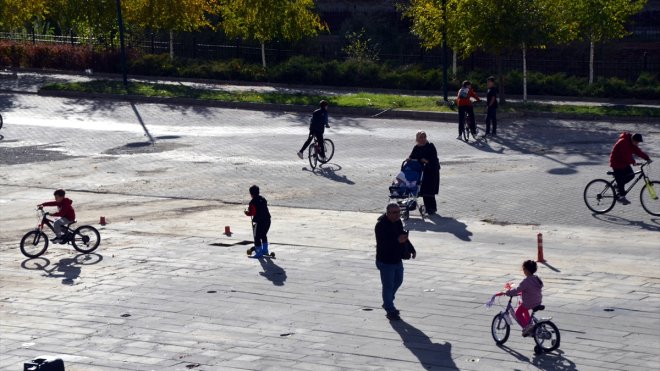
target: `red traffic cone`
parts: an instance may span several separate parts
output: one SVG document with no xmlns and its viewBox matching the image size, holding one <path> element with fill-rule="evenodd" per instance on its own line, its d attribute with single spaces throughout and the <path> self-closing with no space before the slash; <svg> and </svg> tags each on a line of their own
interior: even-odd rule
<svg viewBox="0 0 660 371">
<path fill-rule="evenodd" d="M 102 217 L 101 215 L 99 223 L 101 226 L 105 226 L 107 223 L 106 224 L 106 219 L 103 215 Z"/>
<path fill-rule="evenodd" d="M 537 262 L 545 263 L 547 261 L 544 259 L 543 248 L 543 241 L 542 234 L 538 232 L 537 237 Z"/>
<path fill-rule="evenodd" d="M 227 236 L 231 236 L 232 234 L 231 229 L 230 231 L 230 226 L 225 226 L 225 230 L 224 234 Z"/>
</svg>

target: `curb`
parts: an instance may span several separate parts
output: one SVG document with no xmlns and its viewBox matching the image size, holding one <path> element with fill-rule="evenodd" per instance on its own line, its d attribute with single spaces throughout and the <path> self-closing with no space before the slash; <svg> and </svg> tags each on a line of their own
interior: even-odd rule
<svg viewBox="0 0 660 371">
<path fill-rule="evenodd" d="M 137 95 L 126 95 L 99 93 L 86 93 L 57 90 L 46 90 L 40 89 L 36 94 L 41 96 L 66 98 L 95 99 L 174 105 L 200 106 L 261 111 L 273 111 L 308 113 L 316 106 L 285 104 L 237 102 L 231 102 L 178 97 L 169 98 L 165 97 L 149 97 Z M 430 121 L 456 121 L 456 112 L 443 112 L 396 110 L 390 109 L 385 110 L 370 108 L 346 107 L 333 107 L 332 111 L 335 116 L 343 116 L 373 118 L 402 119 Z M 543 118 L 561 120 L 626 122 L 660 124 L 660 118 L 632 116 L 626 117 L 611 116 L 581 115 L 566 113 L 544 112 L 527 112 L 503 113 L 498 115 L 500 119 Z"/>
</svg>

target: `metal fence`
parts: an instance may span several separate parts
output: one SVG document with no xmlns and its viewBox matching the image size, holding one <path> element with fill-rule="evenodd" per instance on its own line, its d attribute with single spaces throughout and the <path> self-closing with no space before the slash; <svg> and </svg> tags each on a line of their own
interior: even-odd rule
<svg viewBox="0 0 660 371">
<path fill-rule="evenodd" d="M 660 41 L 651 42 L 623 43 L 618 46 L 598 46 L 594 66 L 596 76 L 607 77 L 614 76 L 631 80 L 636 79 L 641 72 L 660 73 Z M 261 60 L 261 49 L 258 43 L 236 40 L 224 40 L 220 43 L 214 43 L 196 34 L 183 34 L 175 34 L 173 46 L 175 56 L 180 57 L 213 60 L 241 59 L 258 64 Z M 584 44 L 570 48 L 566 47 L 542 50 L 530 50 L 528 58 L 528 69 L 548 74 L 562 72 L 569 75 L 588 76 L 588 49 Z M 343 39 L 337 36 L 325 37 L 294 44 L 279 42 L 267 44 L 266 56 L 269 63 L 274 64 L 282 62 L 293 56 L 301 55 L 317 57 L 324 59 L 344 59 Z M 429 67 L 442 66 L 442 56 L 440 50 L 427 51 L 419 47 L 416 40 L 411 38 L 394 50 L 379 50 L 379 61 L 395 65 L 423 64 Z M 9 40 L 19 42 L 82 45 L 93 45 L 106 48 L 117 48 L 116 40 L 91 39 L 70 35 L 45 35 L 26 33 L 0 33 L 0 40 Z M 167 35 L 154 34 L 128 35 L 126 42 L 128 47 L 145 54 L 156 54 L 169 53 L 170 43 Z M 472 56 L 458 62 L 459 69 L 466 73 L 477 70 L 495 73 L 496 62 L 493 56 L 481 53 L 477 53 Z M 522 70 L 522 53 L 511 53 L 503 58 L 502 71 Z"/>
</svg>

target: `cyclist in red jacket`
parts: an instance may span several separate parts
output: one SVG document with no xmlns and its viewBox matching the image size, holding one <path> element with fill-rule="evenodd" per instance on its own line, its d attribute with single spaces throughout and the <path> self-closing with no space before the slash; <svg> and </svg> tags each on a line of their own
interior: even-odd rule
<svg viewBox="0 0 660 371">
<path fill-rule="evenodd" d="M 54 222 L 53 226 L 56 237 L 51 241 L 55 243 L 65 243 L 64 239 L 61 237 L 62 233 L 62 227 L 71 223 L 74 222 L 76 217 L 74 208 L 72 206 L 73 201 L 70 199 L 65 197 L 65 192 L 63 189 L 59 189 L 54 192 L 55 201 L 44 202 L 37 207 L 42 208 L 45 206 L 57 206 L 59 211 L 51 215 L 60 218 Z"/>
<path fill-rule="evenodd" d="M 623 132 L 613 147 L 610 157 L 610 162 L 617 185 L 618 195 L 617 201 L 625 205 L 630 203 L 626 197 L 625 184 L 632 180 L 635 174 L 631 166 L 636 164 L 633 154 L 646 160 L 651 161 L 648 155 L 641 150 L 638 146 L 643 140 L 642 135 L 638 133 L 634 134 L 627 132 Z"/>
</svg>

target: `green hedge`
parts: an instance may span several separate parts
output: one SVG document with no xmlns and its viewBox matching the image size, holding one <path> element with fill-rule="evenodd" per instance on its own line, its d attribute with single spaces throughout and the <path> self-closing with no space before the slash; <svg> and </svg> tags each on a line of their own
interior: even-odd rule
<svg viewBox="0 0 660 371">
<path fill-rule="evenodd" d="M 264 82 L 352 87 L 386 88 L 408 90 L 432 90 L 438 92 L 442 84 L 441 68 L 430 69 L 419 65 L 396 66 L 385 63 L 351 60 L 343 61 L 297 56 L 264 70 L 260 65 L 248 63 L 242 60 L 212 61 L 178 58 L 171 60 L 167 54 L 143 55 L 130 51 L 128 59 L 129 74 L 255 82 Z M 0 41 L 0 65 L 27 68 L 44 68 L 82 71 L 88 69 L 98 72 L 119 73 L 119 56 L 117 50 L 97 49 L 84 46 L 19 43 Z M 657 74 L 642 73 L 636 81 L 627 81 L 616 78 L 600 78 L 590 86 L 586 78 L 571 76 L 561 73 L 549 75 L 531 71 L 528 74 L 528 94 L 533 95 L 545 95 L 618 98 L 660 99 L 660 80 Z M 485 78 L 494 71 L 473 71 L 458 79 L 449 81 L 449 90 L 456 91 L 462 79 L 470 80 L 481 95 L 485 92 Z M 522 72 L 512 71 L 503 76 L 505 83 L 504 89 L 507 94 L 522 94 Z"/>
</svg>

